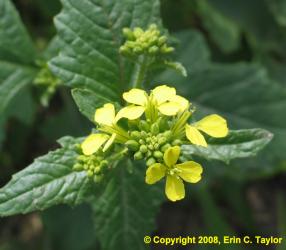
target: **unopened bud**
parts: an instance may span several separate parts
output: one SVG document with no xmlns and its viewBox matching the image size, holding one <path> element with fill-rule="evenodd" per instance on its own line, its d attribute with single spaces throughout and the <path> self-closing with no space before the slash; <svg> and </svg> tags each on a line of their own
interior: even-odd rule
<svg viewBox="0 0 286 250">
<path fill-rule="evenodd" d="M 95 175 L 93 180 L 94 180 L 95 183 L 100 183 L 102 181 L 103 177 L 103 175 Z"/>
<path fill-rule="evenodd" d="M 141 120 L 139 124 L 139 127 L 140 129 L 145 131 L 148 132 L 150 128 L 149 124 L 145 121 L 143 120 Z"/>
<path fill-rule="evenodd" d="M 164 137 L 168 140 L 171 138 L 172 134 L 173 133 L 169 130 L 165 132 L 164 133 Z"/>
<path fill-rule="evenodd" d="M 152 46 L 152 47 L 148 49 L 148 52 L 151 54 L 156 54 L 159 50 L 160 49 L 156 46 Z"/>
<path fill-rule="evenodd" d="M 139 151 L 134 154 L 134 158 L 135 160 L 139 160 L 143 159 L 144 155 L 143 157 L 143 154 Z"/>
<path fill-rule="evenodd" d="M 125 37 L 129 40 L 134 40 L 135 38 L 135 37 L 131 29 L 127 28 L 123 28 L 123 33 Z"/>
<path fill-rule="evenodd" d="M 147 153 L 148 149 L 146 145 L 141 145 L 140 148 L 140 152 L 144 154 Z"/>
<path fill-rule="evenodd" d="M 130 135 L 132 139 L 139 140 L 141 137 L 141 133 L 138 131 L 132 131 Z"/>
<path fill-rule="evenodd" d="M 160 151 L 155 151 L 153 154 L 154 157 L 158 159 L 164 158 L 163 157 L 163 153 Z"/>
<path fill-rule="evenodd" d="M 97 167 L 94 168 L 94 173 L 96 174 L 100 173 L 101 169 L 98 165 Z"/>
<path fill-rule="evenodd" d="M 158 144 L 161 145 L 162 145 L 167 142 L 167 138 L 165 137 L 160 137 L 158 140 Z"/>
<path fill-rule="evenodd" d="M 73 166 L 73 170 L 78 171 L 82 170 L 83 168 L 82 164 L 77 163 Z"/>
<path fill-rule="evenodd" d="M 147 166 L 150 166 L 156 163 L 156 160 L 152 157 L 148 159 L 146 163 Z"/>
<path fill-rule="evenodd" d="M 179 139 L 177 139 L 172 142 L 172 146 L 178 146 L 182 145 L 182 141 Z"/>
<path fill-rule="evenodd" d="M 164 152 L 170 147 L 172 146 L 168 143 L 166 144 L 161 147 L 161 151 Z"/>
<path fill-rule="evenodd" d="M 152 124 L 151 128 L 151 132 L 155 135 L 157 135 L 159 132 L 159 125 L 157 123 L 153 123 L 155 124 Z"/>
<path fill-rule="evenodd" d="M 167 37 L 165 36 L 161 36 L 158 40 L 158 45 L 161 46 L 165 43 L 167 42 Z"/>
<path fill-rule="evenodd" d="M 132 151 L 137 151 L 139 149 L 139 145 L 138 142 L 137 142 L 134 140 L 128 140 L 125 144 L 129 150 L 130 149 Z"/>
</svg>

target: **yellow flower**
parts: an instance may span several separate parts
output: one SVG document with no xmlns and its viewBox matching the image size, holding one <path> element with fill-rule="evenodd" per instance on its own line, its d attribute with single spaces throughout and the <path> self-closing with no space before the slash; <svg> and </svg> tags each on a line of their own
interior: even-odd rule
<svg viewBox="0 0 286 250">
<path fill-rule="evenodd" d="M 195 123 L 190 125 L 188 123 L 186 126 L 186 136 L 190 141 L 191 143 L 205 147 L 207 147 L 207 143 L 203 135 L 200 131 L 202 131 L 207 134 L 213 137 L 217 138 L 221 138 L 227 136 L 228 132 L 228 129 L 226 120 L 220 116 L 215 114 L 211 115 L 210 115 Z"/>
<path fill-rule="evenodd" d="M 103 107 L 96 110 L 94 117 L 94 121 L 102 127 L 98 129 L 109 134 L 92 134 L 87 137 L 82 144 L 81 147 L 85 155 L 90 155 L 94 153 L 104 144 L 103 151 L 104 153 L 112 144 L 116 140 L 123 143 L 127 140 L 128 134 L 122 129 L 116 125 L 117 121 L 121 118 L 118 119 L 118 116 L 115 115 L 115 108 L 113 104 L 107 102 Z"/>
<path fill-rule="evenodd" d="M 157 87 L 153 89 L 150 96 L 143 90 L 135 88 L 123 94 L 123 99 L 128 103 L 132 104 L 120 110 L 118 114 L 118 119 L 124 117 L 130 119 L 128 120 L 133 120 L 138 118 L 143 115 L 144 112 L 148 113 L 153 112 L 152 108 L 154 107 L 158 109 L 161 113 L 168 116 L 172 116 L 177 114 L 178 112 L 183 111 L 189 107 L 189 102 L 184 98 L 176 94 L 176 89 L 165 85 Z"/>
<path fill-rule="evenodd" d="M 174 146 L 166 150 L 164 154 L 164 164 L 160 163 L 156 163 L 152 165 L 148 168 L 146 172 L 146 176 L 145 180 L 147 184 L 153 184 L 157 182 L 166 176 L 165 193 L 169 200 L 173 201 L 182 200 L 185 196 L 185 192 L 183 180 L 190 183 L 196 183 L 201 180 L 201 175 L 203 171 L 202 166 L 194 161 L 190 161 L 179 164 L 176 164 L 178 160 L 180 153 L 180 146 Z"/>
</svg>

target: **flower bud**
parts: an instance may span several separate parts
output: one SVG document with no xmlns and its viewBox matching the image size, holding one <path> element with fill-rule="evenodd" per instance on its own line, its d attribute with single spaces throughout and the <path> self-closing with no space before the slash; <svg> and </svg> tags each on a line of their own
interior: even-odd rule
<svg viewBox="0 0 286 250">
<path fill-rule="evenodd" d="M 102 160 L 100 163 L 100 167 L 103 168 L 108 166 L 108 161 L 106 160 Z"/>
<path fill-rule="evenodd" d="M 130 135 L 132 139 L 139 140 L 141 137 L 141 133 L 138 131 L 132 131 Z"/>
<path fill-rule="evenodd" d="M 167 37 L 165 36 L 161 36 L 158 40 L 158 45 L 161 46 L 167 42 Z"/>
<path fill-rule="evenodd" d="M 168 140 L 171 138 L 172 134 L 173 133 L 169 130 L 165 132 L 164 133 L 164 137 Z"/>
<path fill-rule="evenodd" d="M 90 177 L 94 176 L 92 175 L 94 174 L 92 170 L 88 170 L 87 172 L 87 176 Z"/>
<path fill-rule="evenodd" d="M 83 168 L 82 164 L 78 163 L 77 163 L 73 166 L 73 170 L 78 171 L 82 170 Z"/>
<path fill-rule="evenodd" d="M 161 151 L 164 152 L 170 147 L 172 146 L 168 143 L 166 144 L 161 147 Z"/>
<path fill-rule="evenodd" d="M 141 145 L 145 145 L 146 144 L 145 141 L 146 140 L 140 139 L 139 142 Z"/>
<path fill-rule="evenodd" d="M 155 123 L 151 125 L 151 132 L 155 135 L 159 134 L 159 125 L 156 123 Z"/>
<path fill-rule="evenodd" d="M 150 126 L 149 125 L 146 121 L 142 120 L 141 120 L 139 124 L 139 128 L 142 130 L 146 131 L 147 133 L 150 129 Z"/>
<path fill-rule="evenodd" d="M 141 145 L 140 148 L 140 152 L 144 154 L 147 153 L 148 149 L 146 145 Z"/>
<path fill-rule="evenodd" d="M 135 37 L 131 29 L 127 28 L 123 28 L 123 33 L 125 37 L 129 40 L 134 40 L 135 38 Z"/>
<path fill-rule="evenodd" d="M 152 157 L 148 159 L 146 163 L 147 166 L 150 166 L 156 163 L 156 160 Z"/>
<path fill-rule="evenodd" d="M 96 174 L 100 173 L 101 169 L 98 165 L 97 167 L 94 168 L 94 173 Z"/>
<path fill-rule="evenodd" d="M 135 160 L 139 160 L 143 159 L 144 155 L 143 157 L 143 154 L 139 151 L 134 154 L 134 158 Z"/>
<path fill-rule="evenodd" d="M 138 142 L 137 142 L 134 140 L 128 140 L 125 144 L 129 150 L 130 149 L 132 151 L 137 151 L 139 149 L 139 145 Z"/>
<path fill-rule="evenodd" d="M 180 139 L 176 139 L 172 142 L 172 146 L 178 146 L 182 145 L 182 141 Z"/>
<path fill-rule="evenodd" d="M 155 151 L 153 154 L 154 157 L 158 159 L 162 159 L 163 157 L 163 153 L 160 151 Z"/>
<path fill-rule="evenodd" d="M 162 145 L 167 142 L 167 138 L 165 137 L 160 137 L 158 140 L 158 144 L 161 145 Z"/>
<path fill-rule="evenodd" d="M 156 46 L 151 46 L 153 47 L 149 48 L 148 52 L 151 54 L 156 54 L 159 50 L 160 49 Z"/>
<path fill-rule="evenodd" d="M 102 181 L 103 177 L 103 175 L 95 175 L 93 179 L 95 183 L 100 183 Z"/>
</svg>

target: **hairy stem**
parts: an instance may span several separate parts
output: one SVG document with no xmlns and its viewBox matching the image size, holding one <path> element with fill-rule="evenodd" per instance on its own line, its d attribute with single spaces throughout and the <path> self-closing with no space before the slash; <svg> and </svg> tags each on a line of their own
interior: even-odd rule
<svg viewBox="0 0 286 250">
<path fill-rule="evenodd" d="M 148 57 L 144 55 L 143 55 L 139 57 L 137 64 L 136 64 L 132 81 L 132 87 L 135 88 L 142 88 L 143 86 L 142 87 L 144 80 L 145 80 L 148 69 Z"/>
</svg>

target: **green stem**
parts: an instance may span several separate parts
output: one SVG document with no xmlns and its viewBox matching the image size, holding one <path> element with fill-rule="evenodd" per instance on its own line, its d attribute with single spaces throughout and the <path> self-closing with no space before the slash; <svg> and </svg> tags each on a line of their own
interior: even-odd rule
<svg viewBox="0 0 286 250">
<path fill-rule="evenodd" d="M 137 63 L 135 67 L 135 70 L 132 81 L 132 87 L 135 88 L 140 88 L 144 87 L 142 86 L 146 76 L 148 68 L 148 57 L 144 55 L 143 55 L 141 56 L 140 56 Z"/>
</svg>

